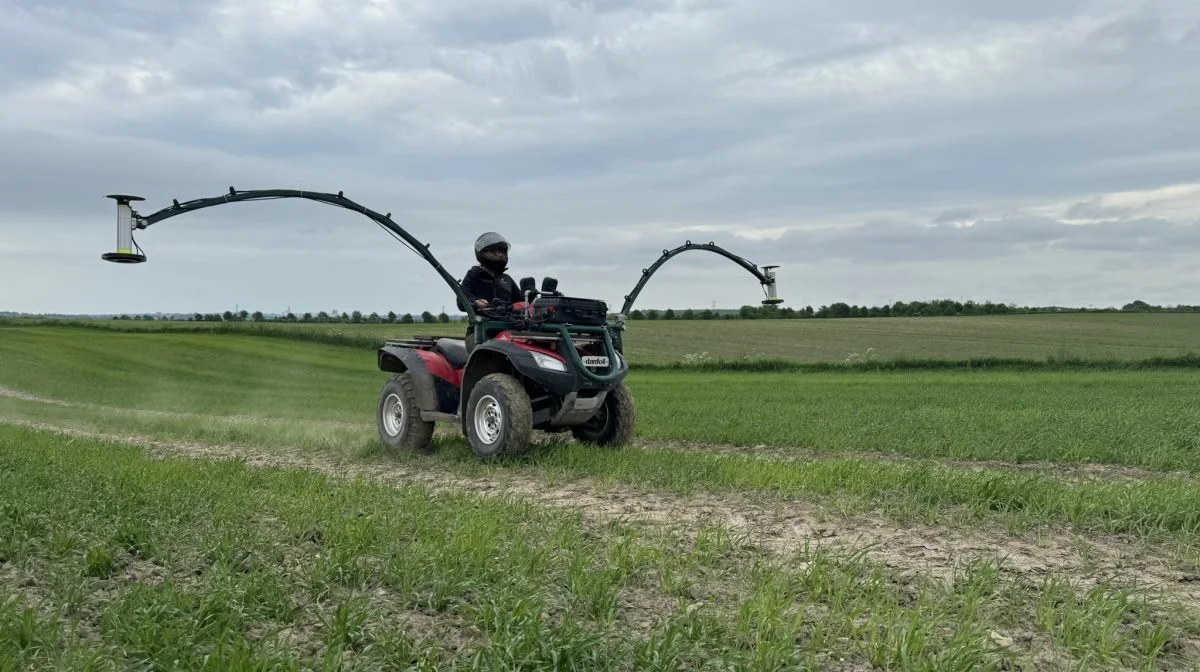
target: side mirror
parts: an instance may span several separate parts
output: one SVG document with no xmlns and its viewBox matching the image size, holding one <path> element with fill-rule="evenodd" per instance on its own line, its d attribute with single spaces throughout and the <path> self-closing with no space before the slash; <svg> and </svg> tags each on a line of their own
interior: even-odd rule
<svg viewBox="0 0 1200 672">
<path fill-rule="evenodd" d="M 523 277 L 519 283 L 519 288 L 523 294 L 526 292 L 536 289 L 536 279 L 533 277 Z"/>
<path fill-rule="evenodd" d="M 542 282 L 541 292 L 546 293 L 552 293 L 556 292 L 558 283 L 557 279 L 552 277 L 545 277 Z"/>
</svg>

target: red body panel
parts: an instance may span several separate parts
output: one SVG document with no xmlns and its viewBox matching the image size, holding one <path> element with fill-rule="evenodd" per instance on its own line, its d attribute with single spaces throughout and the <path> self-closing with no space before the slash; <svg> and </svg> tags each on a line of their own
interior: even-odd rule
<svg viewBox="0 0 1200 672">
<path fill-rule="evenodd" d="M 497 335 L 494 339 L 509 342 L 520 348 L 531 351 L 541 353 L 566 363 L 566 358 L 558 352 L 544 348 L 536 346 L 522 340 L 514 341 L 511 336 L 511 332 L 505 331 Z"/>
<path fill-rule="evenodd" d="M 424 362 L 429 372 L 433 375 L 443 379 L 452 384 L 457 388 L 461 388 L 462 378 L 462 371 L 454 369 L 449 363 L 444 356 L 439 353 L 429 350 L 416 350 L 417 354 Z"/>
<path fill-rule="evenodd" d="M 431 350 L 417 349 L 416 353 L 424 362 L 430 374 L 442 379 L 461 389 L 463 372 L 461 369 L 454 369 L 445 357 L 439 353 Z M 567 363 L 566 357 L 556 351 L 533 345 L 523 340 L 513 340 L 511 332 L 505 331 L 495 336 L 494 340 L 509 342 L 522 349 L 537 352 Z"/>
</svg>

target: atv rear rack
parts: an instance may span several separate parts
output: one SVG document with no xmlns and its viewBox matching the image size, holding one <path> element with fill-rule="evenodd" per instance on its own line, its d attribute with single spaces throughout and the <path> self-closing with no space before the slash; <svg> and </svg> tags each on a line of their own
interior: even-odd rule
<svg viewBox="0 0 1200 672">
<path fill-rule="evenodd" d="M 389 339 L 384 341 L 385 345 L 392 345 L 402 347 L 420 349 L 432 349 L 436 346 L 437 337 L 419 336 L 406 339 Z"/>
</svg>

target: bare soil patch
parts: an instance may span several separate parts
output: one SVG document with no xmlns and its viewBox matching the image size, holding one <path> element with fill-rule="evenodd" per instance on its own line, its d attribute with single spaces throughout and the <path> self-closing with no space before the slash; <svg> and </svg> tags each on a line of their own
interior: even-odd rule
<svg viewBox="0 0 1200 672">
<path fill-rule="evenodd" d="M 807 546 L 839 550 L 858 550 L 905 575 L 927 573 L 948 580 L 961 565 L 980 558 L 1001 558 L 1004 568 L 1032 578 L 1051 573 L 1066 573 L 1084 585 L 1110 581 L 1160 589 L 1189 608 L 1200 610 L 1200 574 L 1177 568 L 1168 549 L 1153 547 L 1122 535 L 1081 534 L 1068 529 L 1055 529 L 1017 536 L 1000 529 L 978 526 L 963 530 L 917 524 L 899 526 L 880 517 L 868 515 L 841 516 L 805 499 L 767 500 L 746 495 L 700 493 L 687 498 L 620 485 L 607 485 L 584 479 L 554 484 L 536 476 L 508 471 L 489 476 L 466 476 L 439 464 L 408 465 L 383 458 L 367 461 L 343 459 L 327 454 L 226 445 L 207 445 L 157 440 L 146 436 L 122 436 L 68 429 L 20 421 L 6 421 L 72 436 L 118 441 L 143 447 L 152 455 L 213 459 L 239 459 L 254 467 L 302 468 L 337 477 L 362 477 L 396 486 L 419 485 L 438 492 L 519 498 L 550 506 L 578 510 L 587 520 L 602 524 L 614 521 L 676 527 L 687 533 L 712 525 L 724 526 L 743 543 L 784 555 Z"/>
</svg>

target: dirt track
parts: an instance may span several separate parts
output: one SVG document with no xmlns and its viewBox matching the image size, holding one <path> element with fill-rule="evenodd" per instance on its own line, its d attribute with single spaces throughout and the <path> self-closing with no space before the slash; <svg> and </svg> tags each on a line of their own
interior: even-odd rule
<svg viewBox="0 0 1200 672">
<path fill-rule="evenodd" d="M 957 567 L 972 559 L 1001 556 L 1005 568 L 1036 580 L 1043 574 L 1062 571 L 1086 585 L 1110 579 L 1157 586 L 1189 608 L 1200 609 L 1200 577 L 1174 570 L 1166 550 L 1142 548 L 1128 539 L 1111 535 L 1082 535 L 1065 529 L 1037 536 L 1014 537 L 1001 530 L 977 528 L 962 532 L 925 524 L 901 527 L 873 515 L 831 519 L 812 503 L 799 499 L 763 504 L 746 495 L 700 494 L 686 498 L 621 485 L 607 486 L 583 479 L 553 486 L 535 476 L 505 470 L 489 477 L 471 477 L 456 473 L 448 465 L 423 463 L 419 468 L 381 458 L 370 461 L 348 460 L 325 454 L 227 445 L 206 445 L 166 441 L 144 436 L 120 436 L 62 428 L 17 420 L 0 420 L 6 423 L 53 431 L 69 436 L 118 441 L 143 447 L 150 455 L 210 459 L 243 459 L 250 467 L 279 467 L 307 469 L 339 478 L 362 476 L 378 482 L 396 485 L 418 484 L 440 492 L 463 492 L 475 495 L 517 497 L 549 506 L 577 508 L 589 521 L 606 522 L 615 520 L 681 527 L 686 532 L 694 532 L 704 525 L 723 524 L 743 542 L 781 554 L 809 545 L 829 548 L 866 549 L 869 556 L 905 574 L 926 573 L 949 579 Z"/>
</svg>

